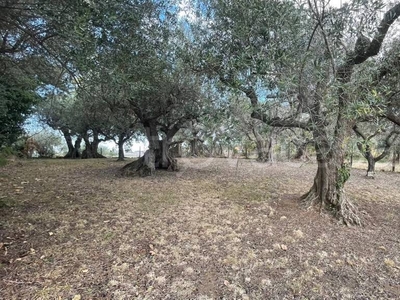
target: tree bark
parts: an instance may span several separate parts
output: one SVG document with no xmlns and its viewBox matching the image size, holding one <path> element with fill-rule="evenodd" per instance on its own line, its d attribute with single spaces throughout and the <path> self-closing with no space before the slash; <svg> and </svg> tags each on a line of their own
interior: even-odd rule
<svg viewBox="0 0 400 300">
<path fill-rule="evenodd" d="M 264 139 L 254 126 L 253 126 L 252 130 L 254 136 L 256 140 L 257 157 L 257 161 L 262 162 L 266 162 L 269 160 L 271 147 L 272 147 L 272 139 L 270 136 L 268 139 Z"/>
<path fill-rule="evenodd" d="M 268 142 L 268 143 L 265 141 L 256 140 L 257 156 L 257 161 L 262 162 L 267 162 L 269 159 L 270 154 L 269 154 L 271 147 L 271 141 Z"/>
<path fill-rule="evenodd" d="M 397 147 L 394 147 L 393 151 L 392 164 L 392 172 L 395 172 L 396 166 L 396 160 L 398 164 L 399 163 L 400 155 L 399 150 L 398 152 Z"/>
<path fill-rule="evenodd" d="M 74 150 L 72 154 L 72 157 L 70 157 L 74 159 L 77 158 L 81 158 L 80 147 L 81 147 L 82 137 L 80 136 L 78 136 L 74 144 Z"/>
<path fill-rule="evenodd" d="M 293 157 L 293 159 L 300 160 L 304 160 L 309 161 L 310 159 L 307 153 L 307 147 L 309 143 L 310 145 L 310 141 L 307 141 L 303 143 L 297 143 L 293 142 L 296 146 L 297 149 L 295 154 Z"/>
<path fill-rule="evenodd" d="M 314 179 L 314 183 L 309 192 L 302 196 L 302 199 L 309 205 L 318 205 L 320 211 L 324 210 L 329 211 L 345 224 L 361 224 L 361 220 L 359 218 L 357 209 L 349 202 L 344 193 L 344 186 L 347 180 L 350 176 L 350 169 L 343 162 L 343 153 L 338 150 L 328 156 L 321 155 L 321 153 L 317 154 L 317 160 L 318 166 L 316 175 Z"/>
<path fill-rule="evenodd" d="M 394 126 L 393 130 L 387 136 L 384 141 L 385 146 L 383 152 L 379 155 L 375 157 L 371 152 L 371 148 L 369 144 L 370 140 L 380 132 L 379 130 L 370 136 L 366 136 L 358 127 L 356 124 L 353 129 L 358 136 L 362 138 L 365 144 L 365 150 L 361 143 L 356 143 L 359 150 L 366 159 L 368 163 L 367 176 L 374 177 L 375 173 L 375 163 L 381 160 L 390 154 L 390 150 L 393 144 L 396 140 L 400 132 L 398 132 Z"/>
<path fill-rule="evenodd" d="M 368 163 L 367 176 L 371 176 L 372 174 L 372 177 L 375 173 L 375 164 L 376 162 L 372 155 L 367 159 L 368 161 Z"/>
<path fill-rule="evenodd" d="M 101 141 L 100 140 L 98 136 L 98 133 L 94 132 L 93 133 L 93 140 L 94 141 L 90 142 L 88 134 L 85 133 L 82 137 L 85 143 L 85 148 L 83 152 L 82 153 L 82 158 L 86 159 L 97 158 L 107 158 L 98 152 L 98 147 Z"/>
<path fill-rule="evenodd" d="M 80 158 L 80 153 L 79 151 L 82 138 L 79 135 L 77 138 L 74 144 L 72 141 L 72 137 L 68 129 L 61 129 L 62 132 L 65 140 L 67 144 L 68 150 L 67 154 L 63 157 L 69 159 L 73 159 Z"/>
<path fill-rule="evenodd" d="M 190 146 L 191 156 L 196 156 L 197 158 L 198 154 L 197 141 L 197 138 L 195 138 L 190 141 Z"/>
<path fill-rule="evenodd" d="M 124 161 L 125 156 L 124 155 L 124 148 L 123 148 L 125 141 L 124 139 L 120 137 L 118 141 L 118 157 L 117 161 Z"/>
<path fill-rule="evenodd" d="M 184 141 L 179 141 L 181 142 L 176 142 L 172 144 L 174 145 L 170 145 L 169 152 L 172 157 L 182 157 L 182 142 Z"/>
<path fill-rule="evenodd" d="M 344 185 L 350 175 L 349 169 L 344 163 L 344 159 L 345 155 L 344 151 L 346 138 L 350 136 L 352 130 L 355 125 L 355 121 L 347 117 L 346 114 L 352 102 L 350 95 L 345 91 L 344 86 L 350 82 L 354 70 L 354 66 L 363 63 L 369 58 L 378 54 L 390 25 L 400 16 L 400 4 L 396 4 L 393 8 L 386 12 L 383 19 L 377 28 L 374 38 L 366 44 L 364 39 L 360 37 L 357 40 L 353 51 L 349 52 L 343 64 L 337 70 L 336 77 L 340 85 L 338 89 L 338 112 L 334 132 L 334 140 L 330 143 L 328 137 L 322 111 L 320 106 L 322 102 L 320 98 L 322 94 L 318 90 L 318 82 L 314 99 L 314 104 L 310 111 L 312 123 L 318 127 L 313 132 L 315 145 L 317 154 L 318 168 L 314 183 L 309 192 L 302 198 L 312 203 L 317 199 L 320 204 L 320 209 L 325 208 L 331 211 L 341 220 L 346 224 L 355 224 L 360 225 L 361 221 L 358 215 L 357 210 L 347 199 L 343 191 Z"/>
<path fill-rule="evenodd" d="M 350 135 L 351 130 L 354 125 L 352 121 L 346 117 L 345 113 L 350 102 L 347 95 L 343 89 L 339 88 L 339 105 L 337 119 L 334 134 L 334 140 L 331 142 L 325 125 L 324 116 L 321 109 L 322 98 L 322 94 L 317 85 L 311 110 L 311 117 L 314 124 L 319 124 L 313 131 L 314 144 L 317 156 L 318 169 L 312 186 L 308 193 L 302 196 L 303 201 L 309 205 L 318 205 L 320 210 L 326 210 L 331 212 L 345 224 L 355 224 L 360 225 L 361 221 L 359 218 L 357 209 L 350 203 L 344 193 L 344 186 L 350 175 L 350 170 L 344 163 L 345 154 L 344 147 L 346 137 Z M 342 83 L 347 82 L 347 76 L 345 79 L 341 78 Z"/>
<path fill-rule="evenodd" d="M 371 152 L 371 149 L 369 145 L 366 145 L 366 147 L 364 153 L 362 153 L 365 158 L 366 158 L 368 165 L 367 172 L 366 176 L 373 177 L 374 177 L 375 171 L 375 164 L 377 160 L 373 155 Z M 359 142 L 357 145 L 360 151 L 362 152 L 362 146 Z"/>
<path fill-rule="evenodd" d="M 60 130 L 62 131 L 64 138 L 67 144 L 68 150 L 67 154 L 63 157 L 66 158 L 71 158 L 73 154 L 74 150 L 74 146 L 72 142 L 72 138 L 70 132 L 68 130 L 64 129 Z"/>
<path fill-rule="evenodd" d="M 170 155 L 169 151 L 169 147 L 173 137 L 178 130 L 174 129 L 167 133 L 165 137 L 160 140 L 156 124 L 153 122 L 145 122 L 144 125 L 147 138 L 149 142 L 149 149 L 145 152 L 144 156 L 135 161 L 124 166 L 121 173 L 125 176 L 141 176 L 141 177 L 154 175 L 156 169 L 165 169 L 171 171 L 177 171 L 178 167 L 177 160 Z"/>
</svg>

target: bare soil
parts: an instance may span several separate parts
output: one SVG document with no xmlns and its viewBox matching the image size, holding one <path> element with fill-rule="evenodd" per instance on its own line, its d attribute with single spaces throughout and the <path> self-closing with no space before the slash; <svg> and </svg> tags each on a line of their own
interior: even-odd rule
<svg viewBox="0 0 400 300">
<path fill-rule="evenodd" d="M 118 176 L 123 163 L 107 159 L 99 160 L 36 160 L 16 161 L 0 169 L 0 299 L 278 299 L 400 299 L 400 173 L 379 172 L 375 179 L 366 179 L 364 170 L 352 170 L 352 175 L 346 187 L 347 194 L 359 208 L 364 222 L 363 227 L 345 227 L 327 214 L 304 208 L 298 199 L 311 185 L 316 169 L 314 164 L 289 163 L 263 164 L 248 160 L 224 159 L 180 159 L 181 171 L 176 173 L 159 171 L 154 178 L 125 178 Z"/>
</svg>

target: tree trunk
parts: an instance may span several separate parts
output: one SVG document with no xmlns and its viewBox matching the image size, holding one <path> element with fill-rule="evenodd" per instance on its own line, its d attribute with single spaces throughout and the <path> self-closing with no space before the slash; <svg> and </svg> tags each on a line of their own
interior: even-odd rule
<svg viewBox="0 0 400 300">
<path fill-rule="evenodd" d="M 154 175 L 156 169 L 165 169 L 171 171 L 177 171 L 178 167 L 177 160 L 169 154 L 169 146 L 174 134 L 168 135 L 161 140 L 160 141 L 157 129 L 156 124 L 151 122 L 143 123 L 149 143 L 149 149 L 145 152 L 144 156 L 135 161 L 124 166 L 121 173 L 125 176 L 141 176 L 141 177 Z"/>
<path fill-rule="evenodd" d="M 273 139 L 272 134 L 269 139 L 268 150 L 268 160 L 270 163 L 274 163 L 274 153 L 273 149 L 272 145 L 273 147 L 273 141 L 274 143 Z"/>
<path fill-rule="evenodd" d="M 64 136 L 64 138 L 67 144 L 68 150 L 67 154 L 63 157 L 66 158 L 72 158 L 73 153 L 75 149 L 74 150 L 74 146 L 72 142 L 72 138 L 70 132 L 68 130 L 64 129 L 61 130 Z"/>
<path fill-rule="evenodd" d="M 297 150 L 293 158 L 294 159 L 299 160 L 303 158 L 305 150 L 304 148 L 300 146 L 301 147 L 297 147 Z"/>
<path fill-rule="evenodd" d="M 345 224 L 360 224 L 360 220 L 358 216 L 356 208 L 351 204 L 345 196 L 343 189 L 346 182 L 350 175 L 350 169 L 342 163 L 340 156 L 335 155 L 334 157 L 324 158 L 319 157 L 317 160 L 318 164 L 318 168 L 313 185 L 309 192 L 302 196 L 302 199 L 309 205 L 319 205 L 320 211 L 324 210 L 332 212 L 333 214 Z"/>
<path fill-rule="evenodd" d="M 197 143 L 197 138 L 194 138 L 194 139 L 190 141 L 190 146 L 191 156 L 196 156 L 197 158 L 198 154 Z"/>
<path fill-rule="evenodd" d="M 123 147 L 125 142 L 123 138 L 120 137 L 118 141 L 118 157 L 117 161 L 124 161 L 125 156 L 124 155 L 124 149 Z"/>
<path fill-rule="evenodd" d="M 339 218 L 346 224 L 362 224 L 355 208 L 346 198 L 343 192 L 344 185 L 350 174 L 348 169 L 344 163 L 344 156 L 345 142 L 346 138 L 350 137 L 352 128 L 355 126 L 355 121 L 348 117 L 348 110 L 352 103 L 353 99 L 344 88 L 351 80 L 355 65 L 359 65 L 365 62 L 369 58 L 378 55 L 389 28 L 400 15 L 400 4 L 397 4 L 385 13 L 385 14 L 377 29 L 372 41 L 365 43 L 365 39 L 358 38 L 354 47 L 354 51 L 349 51 L 346 55 L 344 62 L 336 70 L 336 75 L 338 83 L 340 83 L 338 90 L 338 112 L 335 126 L 333 134 L 333 142 L 329 143 L 328 135 L 324 128 L 328 125 L 323 118 L 323 112 L 321 108 L 322 98 L 322 91 L 318 91 L 318 82 L 316 86 L 314 104 L 310 110 L 311 119 L 316 127 L 313 131 L 314 139 L 317 153 L 318 169 L 313 186 L 309 192 L 303 197 L 307 200 L 312 200 L 316 198 L 320 201 L 321 209 L 324 205 L 327 209 L 332 209 Z"/>
<path fill-rule="evenodd" d="M 77 158 L 81 158 L 80 147 L 81 147 L 82 137 L 80 136 L 78 136 L 74 144 L 74 150 L 72 154 L 72 157 L 70 157 L 74 159 Z"/>
<path fill-rule="evenodd" d="M 87 134 L 83 135 L 83 139 L 85 143 L 85 149 L 82 153 L 82 158 L 86 159 L 97 158 L 107 158 L 98 152 L 98 146 L 100 143 L 100 141 L 97 133 L 94 133 L 93 136 L 93 140 L 91 143 Z"/>
<path fill-rule="evenodd" d="M 368 151 L 366 156 L 368 163 L 367 176 L 370 177 L 374 177 L 375 171 L 375 165 L 376 161 L 372 154 Z"/>
<path fill-rule="evenodd" d="M 172 145 L 170 145 L 169 150 L 169 154 L 173 157 L 182 157 L 182 147 L 180 141 L 179 143 L 175 143 Z"/>
<path fill-rule="evenodd" d="M 301 140 L 292 140 L 292 142 L 296 147 L 296 152 L 294 156 L 293 155 L 293 159 L 300 160 L 310 160 L 307 153 L 307 147 L 311 142 L 306 138 L 304 134 L 303 135 L 303 139 Z"/>
<path fill-rule="evenodd" d="M 321 108 L 321 98 L 322 93 L 317 89 L 315 95 L 314 103 L 311 111 L 311 115 L 313 123 L 322 125 L 313 130 L 313 134 L 314 142 L 317 158 L 318 167 L 314 182 L 309 192 L 301 197 L 308 205 L 319 205 L 320 211 L 324 209 L 331 212 L 340 220 L 346 224 L 361 224 L 356 208 L 349 202 L 344 193 L 344 186 L 347 180 L 350 176 L 350 170 L 345 164 L 345 140 L 350 134 L 355 123 L 348 119 L 345 114 L 347 108 L 345 104 L 349 103 L 347 97 L 349 96 L 339 87 L 339 109 L 334 134 L 334 139 L 331 143 L 328 131 L 322 124 L 326 124 Z"/>
<path fill-rule="evenodd" d="M 270 137 L 267 142 L 258 132 L 256 127 L 255 129 L 254 126 L 252 130 L 256 140 L 257 156 L 257 161 L 262 162 L 266 162 L 269 160 L 271 147 L 272 147 L 272 140 Z"/>
<path fill-rule="evenodd" d="M 210 144 L 210 149 L 209 153 L 210 157 L 214 157 L 215 155 L 215 144 L 213 141 L 211 145 Z"/>
<path fill-rule="evenodd" d="M 269 152 L 265 145 L 264 141 L 256 141 L 257 155 L 257 161 L 262 162 L 264 162 L 268 161 L 269 157 Z"/>
<path fill-rule="evenodd" d="M 310 160 L 310 159 L 307 154 L 306 148 L 308 144 L 308 143 L 304 144 L 301 144 L 297 146 L 297 150 L 293 158 L 293 159 L 300 160 Z"/>
<path fill-rule="evenodd" d="M 80 158 L 80 154 L 79 149 L 80 151 L 80 146 L 82 138 L 79 135 L 77 138 L 74 144 L 72 142 L 72 138 L 70 133 L 69 130 L 65 129 L 60 130 L 62 131 L 63 135 L 68 147 L 68 152 L 64 157 L 64 158 L 71 159 Z"/>
</svg>

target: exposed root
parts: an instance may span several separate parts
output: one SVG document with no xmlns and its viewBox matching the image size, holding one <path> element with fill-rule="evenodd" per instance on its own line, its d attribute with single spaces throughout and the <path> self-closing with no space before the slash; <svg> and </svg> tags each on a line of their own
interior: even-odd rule
<svg viewBox="0 0 400 300">
<path fill-rule="evenodd" d="M 177 159 L 173 158 L 169 158 L 168 163 L 163 166 L 160 161 L 156 162 L 155 161 L 156 158 L 153 152 L 147 151 L 145 152 L 144 156 L 135 161 L 132 162 L 124 166 L 121 171 L 123 176 L 127 176 L 131 177 L 138 176 L 143 177 L 150 176 L 154 175 L 156 169 L 165 169 L 169 171 L 178 171 L 178 164 Z"/>
<path fill-rule="evenodd" d="M 360 226 L 362 225 L 361 220 L 359 216 L 360 214 L 358 208 L 353 204 L 349 201 L 345 195 L 344 191 L 342 191 L 340 202 L 338 206 L 338 208 L 336 212 L 336 215 L 344 224 L 349 225 L 356 225 Z"/>
<path fill-rule="evenodd" d="M 121 171 L 122 175 L 125 176 L 131 177 L 138 176 L 143 177 L 150 176 L 154 174 L 154 170 L 151 169 L 145 162 L 145 155 L 137 160 L 130 163 L 124 166 Z"/>
<path fill-rule="evenodd" d="M 302 204 L 304 204 L 307 209 L 309 209 L 313 207 L 318 203 L 321 201 L 318 201 L 318 196 L 314 188 L 311 189 L 311 190 L 302 196 L 301 195 L 301 200 Z"/>
<path fill-rule="evenodd" d="M 88 153 L 85 149 L 82 153 L 81 158 L 83 159 L 98 158 L 106 158 L 105 156 L 99 153 L 96 153 L 98 152 L 92 154 L 92 156 L 88 156 Z"/>
<path fill-rule="evenodd" d="M 346 225 L 356 225 L 360 226 L 362 225 L 359 212 L 356 206 L 349 201 L 345 195 L 344 191 L 341 191 L 339 198 L 336 205 L 333 205 L 333 203 L 329 203 L 326 199 L 320 199 L 320 198 L 315 188 L 312 189 L 300 198 L 302 202 L 308 209 L 318 207 L 320 214 L 324 209 L 332 214 L 342 222 Z"/>
<path fill-rule="evenodd" d="M 170 158 L 170 164 L 168 168 L 168 171 L 179 171 L 178 163 L 177 159 L 173 158 Z"/>
</svg>

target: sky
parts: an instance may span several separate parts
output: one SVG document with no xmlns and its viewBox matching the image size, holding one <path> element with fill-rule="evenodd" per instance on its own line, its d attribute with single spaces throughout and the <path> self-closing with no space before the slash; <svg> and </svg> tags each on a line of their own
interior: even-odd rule
<svg viewBox="0 0 400 300">
<path fill-rule="evenodd" d="M 188 0 L 177 0 L 179 9 L 178 16 L 181 20 L 185 20 L 189 23 L 195 22 L 197 18 L 193 6 L 194 1 Z M 50 128 L 39 124 L 37 117 L 33 116 L 28 119 L 24 127 L 28 134 L 32 135 L 45 129 L 48 130 L 53 130 Z M 132 142 L 130 147 L 134 151 L 145 150 L 148 146 L 147 140 L 146 142 Z M 350 1 L 346 0 L 331 0 L 330 4 L 335 7 L 339 7 L 345 3 Z M 101 144 L 101 146 L 117 150 L 116 144 L 112 141 L 108 141 Z M 58 131 L 53 131 L 57 134 L 61 134 Z"/>
</svg>

